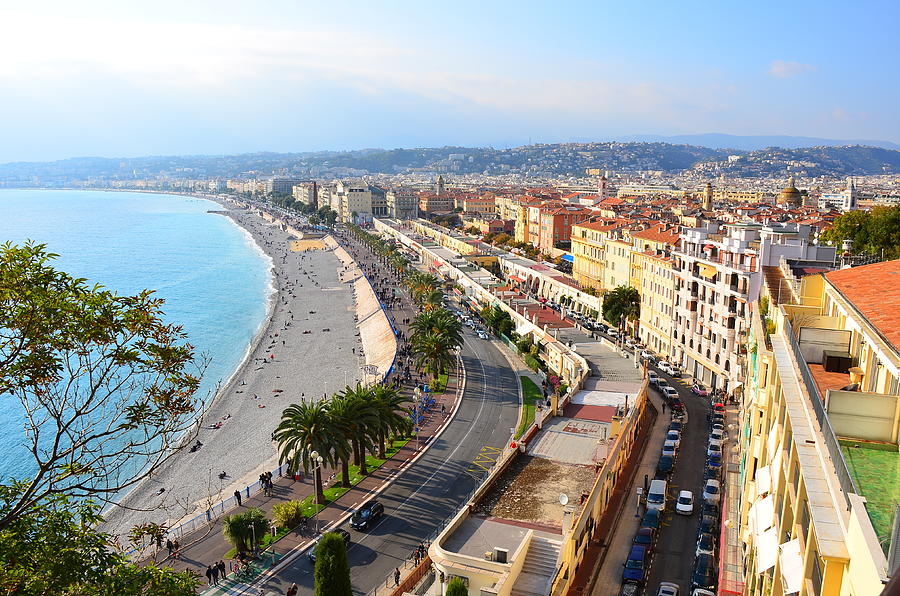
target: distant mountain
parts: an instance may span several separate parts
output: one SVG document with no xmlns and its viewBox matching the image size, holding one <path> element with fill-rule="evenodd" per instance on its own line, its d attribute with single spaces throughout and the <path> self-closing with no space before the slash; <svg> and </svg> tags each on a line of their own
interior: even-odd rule
<svg viewBox="0 0 900 596">
<path fill-rule="evenodd" d="M 825 146 L 839 146 L 858 145 L 900 150 L 900 145 L 889 141 L 869 140 L 841 140 L 807 137 L 777 135 L 741 136 L 718 133 L 668 136 L 654 135 L 631 135 L 617 138 L 624 142 L 657 142 L 694 145 L 716 149 L 733 149 L 750 151 L 774 147 L 790 149 Z"/>
</svg>

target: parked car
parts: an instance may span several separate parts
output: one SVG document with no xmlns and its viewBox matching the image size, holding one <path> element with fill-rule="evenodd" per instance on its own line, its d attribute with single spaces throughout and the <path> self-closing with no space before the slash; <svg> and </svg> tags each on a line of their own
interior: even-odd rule
<svg viewBox="0 0 900 596">
<path fill-rule="evenodd" d="M 704 475 L 703 480 L 704 482 L 709 479 L 719 479 L 720 475 L 720 467 L 710 466 L 708 462 L 704 469 Z"/>
<path fill-rule="evenodd" d="M 671 430 L 671 429 L 667 431 L 666 441 L 674 441 L 676 448 L 680 448 L 680 439 L 681 433 L 677 430 Z"/>
<path fill-rule="evenodd" d="M 365 504 L 352 515 L 350 524 L 352 529 L 361 530 L 366 530 L 373 526 L 375 522 L 383 516 L 384 512 L 384 508 L 382 504 L 376 500 L 372 500 Z"/>
<path fill-rule="evenodd" d="M 655 539 L 656 529 L 649 527 L 640 527 L 637 531 L 634 537 L 633 542 L 634 545 L 638 545 L 646 547 L 648 550 L 652 550 Z"/>
<path fill-rule="evenodd" d="M 713 534 L 707 532 L 699 535 L 695 554 L 695 556 L 698 556 L 702 554 L 714 555 L 715 547 L 715 538 Z"/>
<path fill-rule="evenodd" d="M 720 514 L 719 507 L 717 503 L 704 502 L 701 509 L 701 515 L 708 515 L 714 517 L 718 519 Z"/>
<path fill-rule="evenodd" d="M 716 596 L 716 594 L 712 591 L 699 588 L 696 588 L 691 592 L 691 596 Z"/>
<path fill-rule="evenodd" d="M 707 457 L 707 466 L 715 468 L 721 468 L 722 464 L 722 459 L 721 455 L 717 454 L 715 455 L 711 455 Z"/>
<path fill-rule="evenodd" d="M 670 441 L 666 440 L 662 448 L 661 456 L 667 456 L 676 457 L 677 450 L 676 445 L 674 441 Z"/>
<path fill-rule="evenodd" d="M 698 383 L 694 383 L 691 388 L 691 390 L 694 394 L 699 396 L 704 397 L 708 396 L 708 391 L 700 385 Z"/>
<path fill-rule="evenodd" d="M 645 360 L 651 363 L 655 363 L 657 359 L 653 353 L 648 350 L 642 350 L 640 353 L 641 360 Z"/>
<path fill-rule="evenodd" d="M 712 590 L 716 590 L 716 567 L 714 559 L 711 555 L 703 554 L 696 558 L 693 571 L 691 578 L 692 587 Z"/>
<path fill-rule="evenodd" d="M 665 479 L 670 475 L 674 467 L 674 457 L 668 455 L 664 455 L 659 458 L 656 469 L 656 479 Z"/>
<path fill-rule="evenodd" d="M 316 559 L 316 550 L 320 541 L 321 541 L 324 535 L 318 537 L 313 545 L 312 545 L 307 552 L 308 557 L 311 562 L 315 563 Z M 343 529 L 339 529 L 333 530 L 332 533 L 337 533 L 343 538 L 345 545 L 349 545 L 351 541 L 351 537 L 350 533 Z"/>
<path fill-rule="evenodd" d="M 703 492 L 703 498 L 705 502 L 718 504 L 720 497 L 720 481 L 711 479 L 706 481 Z"/>
<path fill-rule="evenodd" d="M 609 328 L 606 334 L 613 338 L 617 338 L 619 335 L 619 331 L 613 328 Z"/>
<path fill-rule="evenodd" d="M 664 396 L 671 400 L 680 400 L 678 392 L 673 387 L 667 386 L 663 389 Z"/>
<path fill-rule="evenodd" d="M 663 392 L 665 397 L 665 389 L 670 387 L 666 380 L 662 378 L 657 376 L 654 384 L 659 390 Z"/>
<path fill-rule="evenodd" d="M 710 440 L 708 445 L 707 452 L 707 456 L 710 457 L 715 455 L 721 457 L 722 453 L 722 441 Z"/>
<path fill-rule="evenodd" d="M 704 533 L 717 533 L 719 529 L 719 521 L 717 518 L 710 516 L 701 516 L 699 525 L 698 526 L 698 537 Z"/>
<path fill-rule="evenodd" d="M 660 511 L 653 509 L 648 509 L 644 514 L 641 520 L 640 527 L 643 528 L 651 528 L 655 530 L 658 530 L 660 522 Z"/>
<path fill-rule="evenodd" d="M 712 425 L 720 424 L 724 427 L 725 423 L 725 419 L 724 415 L 720 413 L 714 412 L 711 416 L 710 421 Z"/>
<path fill-rule="evenodd" d="M 681 376 L 681 372 L 679 368 L 672 364 L 667 361 L 660 361 L 656 366 L 663 372 L 677 378 Z"/>
<path fill-rule="evenodd" d="M 673 420 L 670 424 L 668 428 L 669 431 L 673 431 L 671 430 L 677 431 L 680 433 L 683 429 L 683 424 L 681 421 Z"/>
<path fill-rule="evenodd" d="M 657 373 L 651 370 L 649 372 L 648 370 L 648 375 L 649 383 L 652 385 L 657 385 L 658 381 L 659 381 L 659 377 Z"/>
<path fill-rule="evenodd" d="M 724 435 L 724 431 L 720 429 L 713 429 L 710 433 L 710 440 L 720 441 L 724 441 L 725 437 Z"/>
<path fill-rule="evenodd" d="M 672 396 L 670 405 L 674 415 L 679 415 L 684 413 L 684 405 L 680 398 L 676 397 L 677 396 Z"/>
<path fill-rule="evenodd" d="M 647 555 L 647 549 L 643 546 L 632 546 L 623 571 L 623 581 L 628 581 L 643 582 L 644 578 Z"/>
<path fill-rule="evenodd" d="M 660 582 L 658 590 L 656 596 L 679 596 L 679 586 L 672 582 L 664 581 Z"/>
<path fill-rule="evenodd" d="M 682 490 L 679 493 L 676 503 L 676 513 L 684 515 L 692 515 L 694 506 L 693 501 L 694 501 L 692 491 Z"/>
<path fill-rule="evenodd" d="M 483 331 L 479 330 L 477 333 L 478 337 L 481 339 L 485 340 L 489 339 L 489 338 L 488 334 Z"/>
</svg>

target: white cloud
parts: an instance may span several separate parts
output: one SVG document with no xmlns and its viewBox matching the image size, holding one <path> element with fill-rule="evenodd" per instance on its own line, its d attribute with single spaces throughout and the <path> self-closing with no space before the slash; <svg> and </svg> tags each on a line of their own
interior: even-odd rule
<svg viewBox="0 0 900 596">
<path fill-rule="evenodd" d="M 793 77 L 798 75 L 817 70 L 815 66 L 808 64 L 798 62 L 779 60 L 773 60 L 767 73 L 771 76 L 784 79 Z"/>
</svg>

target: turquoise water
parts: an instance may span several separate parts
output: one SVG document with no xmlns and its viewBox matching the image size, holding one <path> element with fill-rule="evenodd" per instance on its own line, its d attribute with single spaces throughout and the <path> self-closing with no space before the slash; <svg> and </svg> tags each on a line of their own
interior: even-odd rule
<svg viewBox="0 0 900 596">
<path fill-rule="evenodd" d="M 198 396 L 206 398 L 221 379 L 224 383 L 241 361 L 249 344 L 266 315 L 271 263 L 245 232 L 224 216 L 206 213 L 221 207 L 212 202 L 183 196 L 117 192 L 1 190 L 0 195 L 0 242 L 21 243 L 28 239 L 47 244 L 50 251 L 60 255 L 54 266 L 68 273 L 101 284 L 121 294 L 134 294 L 143 289 L 154 289 L 165 302 L 166 321 L 182 324 L 191 344 L 211 359 Z M 32 458 L 25 448 L 25 437 L 18 401 L 5 397 L 0 409 L 0 479 L 25 476 L 33 469 Z"/>
</svg>

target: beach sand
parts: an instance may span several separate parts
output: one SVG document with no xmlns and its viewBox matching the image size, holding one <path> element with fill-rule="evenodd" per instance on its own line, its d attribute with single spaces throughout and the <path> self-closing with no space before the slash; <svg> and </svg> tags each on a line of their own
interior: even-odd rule
<svg viewBox="0 0 900 596">
<path fill-rule="evenodd" d="M 254 483 L 260 474 L 277 467 L 277 452 L 271 436 L 285 406 L 305 400 L 317 400 L 358 380 L 363 361 L 360 340 L 354 319 L 355 307 L 350 287 L 338 278 L 343 265 L 332 251 L 312 250 L 294 253 L 289 247 L 290 235 L 274 224 L 249 211 L 224 204 L 230 217 L 252 234 L 257 243 L 274 261 L 276 292 L 272 295 L 271 315 L 252 344 L 249 356 L 204 415 L 198 438 L 204 445 L 194 453 L 184 448 L 106 512 L 106 522 L 100 529 L 120 538 L 119 543 L 126 546 L 128 532 L 135 524 L 153 522 L 170 526 L 205 512 L 209 506 L 231 496 L 234 490 Z M 218 478 L 222 470 L 228 474 L 222 481 Z M 220 422 L 221 428 L 210 428 Z"/>
</svg>

